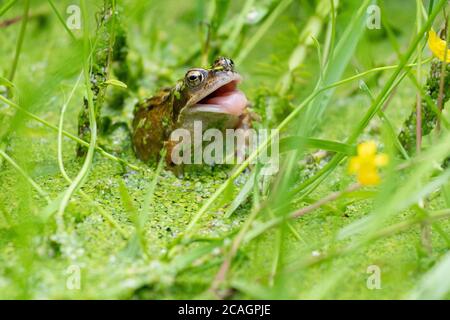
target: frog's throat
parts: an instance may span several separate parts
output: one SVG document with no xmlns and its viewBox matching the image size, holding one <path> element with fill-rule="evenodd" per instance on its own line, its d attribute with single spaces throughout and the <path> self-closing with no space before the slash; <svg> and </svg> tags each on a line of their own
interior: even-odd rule
<svg viewBox="0 0 450 320">
<path fill-rule="evenodd" d="M 222 80 L 216 81 L 213 86 L 204 92 L 200 97 L 196 97 L 194 101 L 188 101 L 188 108 L 186 108 L 186 112 L 192 113 L 199 112 L 208 112 L 229 114 L 238 116 L 243 113 L 247 105 L 247 100 L 245 94 L 237 89 L 237 84 L 241 81 L 241 77 L 235 73 L 230 76 Z"/>
</svg>

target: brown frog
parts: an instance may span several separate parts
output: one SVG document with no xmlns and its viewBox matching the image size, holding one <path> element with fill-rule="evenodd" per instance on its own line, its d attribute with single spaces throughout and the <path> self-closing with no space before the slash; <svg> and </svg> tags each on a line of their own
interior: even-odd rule
<svg viewBox="0 0 450 320">
<path fill-rule="evenodd" d="M 132 140 L 134 150 L 138 158 L 146 162 L 158 160 L 162 147 L 167 147 L 166 162 L 172 164 L 170 155 L 174 144 L 169 138 L 174 130 L 181 128 L 193 131 L 194 121 L 201 121 L 203 131 L 210 128 L 215 128 L 221 130 L 237 128 L 249 128 L 251 119 L 247 107 L 246 95 L 237 89 L 237 85 L 243 79 L 234 69 L 234 63 L 230 58 L 218 57 L 209 69 L 195 68 L 188 70 L 184 78 L 178 81 L 174 87 L 162 89 L 159 93 L 136 106 L 134 113 Z"/>
</svg>

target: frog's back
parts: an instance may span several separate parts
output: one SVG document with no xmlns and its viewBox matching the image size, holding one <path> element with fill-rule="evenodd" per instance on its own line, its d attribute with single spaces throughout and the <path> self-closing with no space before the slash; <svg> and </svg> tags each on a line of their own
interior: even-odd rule
<svg viewBox="0 0 450 320">
<path fill-rule="evenodd" d="M 133 129 L 132 136 L 133 147 L 136 154 L 140 159 L 146 162 L 150 160 L 155 161 L 159 158 L 159 153 L 163 146 L 171 130 L 172 109 L 170 105 L 172 102 L 172 94 L 170 88 L 164 88 L 156 95 L 136 105 L 134 112 L 134 117 L 132 125 Z"/>
</svg>

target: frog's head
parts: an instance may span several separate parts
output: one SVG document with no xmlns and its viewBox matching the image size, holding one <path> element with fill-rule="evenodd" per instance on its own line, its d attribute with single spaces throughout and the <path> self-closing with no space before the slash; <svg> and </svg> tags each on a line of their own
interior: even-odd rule
<svg viewBox="0 0 450 320">
<path fill-rule="evenodd" d="M 241 81 L 241 77 L 234 69 L 234 64 L 232 60 L 224 57 L 218 57 L 209 69 L 195 68 L 188 70 L 184 78 L 179 85 L 180 94 L 182 105 L 179 111 L 191 113 L 218 113 L 238 116 L 242 114 L 247 104 L 246 95 L 237 89 L 237 84 Z"/>
</svg>

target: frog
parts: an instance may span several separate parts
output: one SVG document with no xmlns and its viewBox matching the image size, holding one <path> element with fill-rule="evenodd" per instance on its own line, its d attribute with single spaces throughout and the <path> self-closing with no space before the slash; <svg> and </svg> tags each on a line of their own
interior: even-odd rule
<svg viewBox="0 0 450 320">
<path fill-rule="evenodd" d="M 176 143 L 170 139 L 171 133 L 180 128 L 193 132 L 195 121 L 201 121 L 203 131 L 212 128 L 218 129 L 223 132 L 227 129 L 249 129 L 252 125 L 252 113 L 248 110 L 249 103 L 245 94 L 237 88 L 242 81 L 242 77 L 236 70 L 232 59 L 225 57 L 217 57 L 209 68 L 190 68 L 182 79 L 178 80 L 174 86 L 161 89 L 158 93 L 135 106 L 134 117 L 132 123 L 132 146 L 137 157 L 146 163 L 160 161 L 162 149 L 166 151 L 165 161 L 168 166 L 175 166 L 170 155 Z"/>
</svg>

